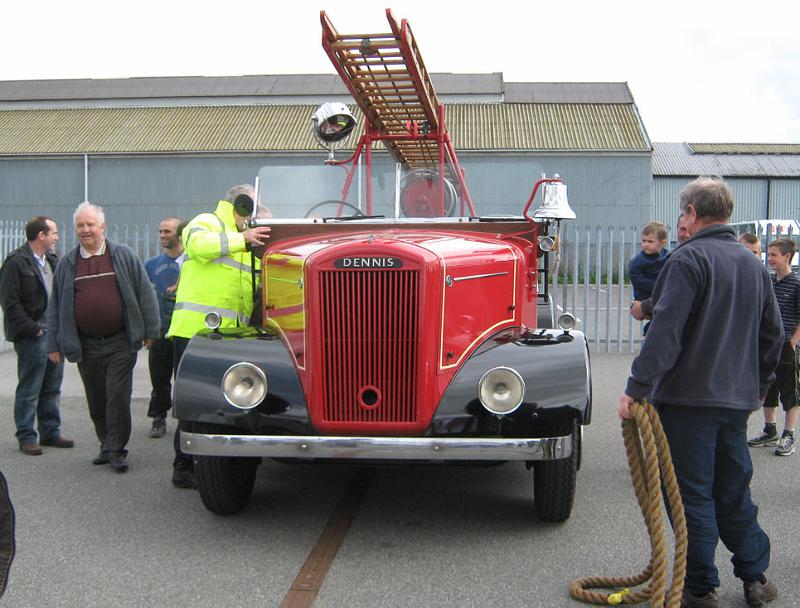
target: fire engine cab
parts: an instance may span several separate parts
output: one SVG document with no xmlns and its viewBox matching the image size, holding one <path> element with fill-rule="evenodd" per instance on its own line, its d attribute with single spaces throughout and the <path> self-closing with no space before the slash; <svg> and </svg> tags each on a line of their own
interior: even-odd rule
<svg viewBox="0 0 800 608">
<path fill-rule="evenodd" d="M 581 458 L 583 429 L 591 419 L 591 380 L 587 343 L 570 314 L 555 319 L 548 291 L 548 266 L 562 220 L 574 219 L 561 178 L 536 176 L 529 199 L 519 201 L 519 216 L 482 216 L 477 213 L 445 124 L 445 107 L 438 100 L 407 21 L 396 21 L 388 9 L 389 33 L 343 35 L 321 14 L 323 45 L 356 104 L 326 103 L 311 117 L 314 134 L 329 152 L 327 161 L 312 167 L 295 162 L 265 166 L 259 173 L 256 190 L 262 213 L 254 212 L 250 225 L 271 225 L 271 239 L 257 254 L 261 273 L 252 281 L 261 316 L 253 326 L 219 329 L 218 315 L 208 314 L 207 329 L 192 339 L 181 361 L 173 391 L 175 416 L 192 428 L 180 435 L 181 450 L 193 456 L 200 495 L 207 509 L 219 514 L 235 514 L 249 503 L 261 459 L 386 463 L 499 463 L 518 460 L 533 472 L 533 504 L 540 519 L 560 522 L 570 517 Z M 333 151 L 355 133 L 360 115 L 364 129 L 350 159 L 336 160 Z"/>
</svg>

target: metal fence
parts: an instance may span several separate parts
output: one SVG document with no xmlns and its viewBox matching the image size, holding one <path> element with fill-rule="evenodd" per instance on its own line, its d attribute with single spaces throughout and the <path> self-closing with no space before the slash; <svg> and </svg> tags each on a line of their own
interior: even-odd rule
<svg viewBox="0 0 800 608">
<path fill-rule="evenodd" d="M 575 225 L 566 225 L 562 230 L 559 249 L 551 262 L 550 289 L 556 308 L 556 315 L 562 312 L 570 312 L 577 319 L 577 329 L 584 331 L 594 352 L 634 352 L 642 337 L 642 323 L 633 319 L 629 313 L 632 292 L 628 277 L 627 267 L 629 260 L 639 252 L 639 227 L 583 227 Z"/>
<path fill-rule="evenodd" d="M 584 332 L 594 352 L 635 352 L 642 340 L 642 323 L 635 320 L 629 314 L 632 293 L 627 270 L 628 263 L 639 251 L 640 227 L 588 227 L 567 222 L 561 231 L 560 245 L 556 254 L 552 254 L 549 290 L 553 298 L 557 313 L 570 311 L 578 321 L 577 328 Z M 143 260 L 160 252 L 157 227 L 145 225 L 123 225 L 108 225 L 106 233 L 109 239 L 125 243 L 136 251 Z M 0 225 L 0 253 L 3 259 L 24 241 L 24 221 L 2 221 Z M 764 251 L 769 241 L 782 236 L 799 237 L 790 230 L 784 235 L 782 227 L 766 224 L 759 235 Z M 60 230 L 61 237 L 58 247 L 60 254 L 76 245 L 75 232 L 70 228 Z M 5 351 L 14 347 L 2 341 L 0 351 Z"/>
</svg>

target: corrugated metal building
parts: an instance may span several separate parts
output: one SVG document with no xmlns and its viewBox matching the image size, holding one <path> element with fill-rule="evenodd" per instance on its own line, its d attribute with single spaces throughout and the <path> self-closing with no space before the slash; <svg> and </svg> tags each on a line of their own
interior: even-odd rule
<svg viewBox="0 0 800 608">
<path fill-rule="evenodd" d="M 719 176 L 725 178 L 733 190 L 735 203 L 732 221 L 742 221 L 760 219 L 797 219 L 800 215 L 800 144 L 653 143 L 653 217 L 671 224 L 677 216 L 677 208 L 680 192 L 689 181 L 699 175 Z"/>
<path fill-rule="evenodd" d="M 252 181 L 260 166 L 291 157 L 293 162 L 320 164 L 326 156 L 312 137 L 309 120 L 315 107 L 325 101 L 353 102 L 336 75 L 276 75 L 268 76 L 148 78 L 109 80 L 64 80 L 0 82 L 0 219 L 23 219 L 35 213 L 47 213 L 60 222 L 71 222 L 71 211 L 86 197 L 105 206 L 109 223 L 155 223 L 166 214 L 189 217 L 210 207 L 233 184 Z M 626 83 L 506 83 L 500 73 L 488 74 L 433 74 L 435 88 L 447 111 L 447 126 L 466 174 L 472 197 L 480 213 L 519 213 L 540 173 L 559 173 L 569 185 L 570 200 L 583 225 L 637 225 L 649 219 L 651 195 L 651 144 Z M 360 131 L 346 142 L 352 150 Z"/>
</svg>

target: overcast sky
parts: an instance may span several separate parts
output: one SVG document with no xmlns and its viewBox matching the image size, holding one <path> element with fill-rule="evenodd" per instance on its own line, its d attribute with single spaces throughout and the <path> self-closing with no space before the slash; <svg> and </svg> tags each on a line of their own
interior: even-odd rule
<svg viewBox="0 0 800 608">
<path fill-rule="evenodd" d="M 334 73 L 320 43 L 319 10 L 325 10 L 340 33 L 372 33 L 389 31 L 383 9 L 390 7 L 396 18 L 409 20 L 429 71 L 461 73 L 502 72 L 506 81 L 543 82 L 628 82 L 651 140 L 667 142 L 800 142 L 800 2 L 796 0 L 764 0 L 746 3 L 712 0 L 659 2 L 561 0 L 557 2 L 492 0 L 477 2 L 434 0 L 276 0 L 207 2 L 203 0 L 141 0 L 125 3 L 91 0 L 22 2 L 10 0 L 2 7 L 3 33 L 0 37 L 0 81 L 61 78 L 112 78 L 195 75 L 203 76 L 293 73 Z"/>
</svg>

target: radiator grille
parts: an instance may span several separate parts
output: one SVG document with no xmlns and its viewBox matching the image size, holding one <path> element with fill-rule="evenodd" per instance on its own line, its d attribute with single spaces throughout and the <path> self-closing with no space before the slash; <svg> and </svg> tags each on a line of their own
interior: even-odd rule
<svg viewBox="0 0 800 608">
<path fill-rule="evenodd" d="M 355 272 L 321 271 L 321 327 L 323 410 L 325 422 L 412 423 L 417 419 L 417 385 L 419 278 L 417 270 L 364 270 Z"/>
</svg>

